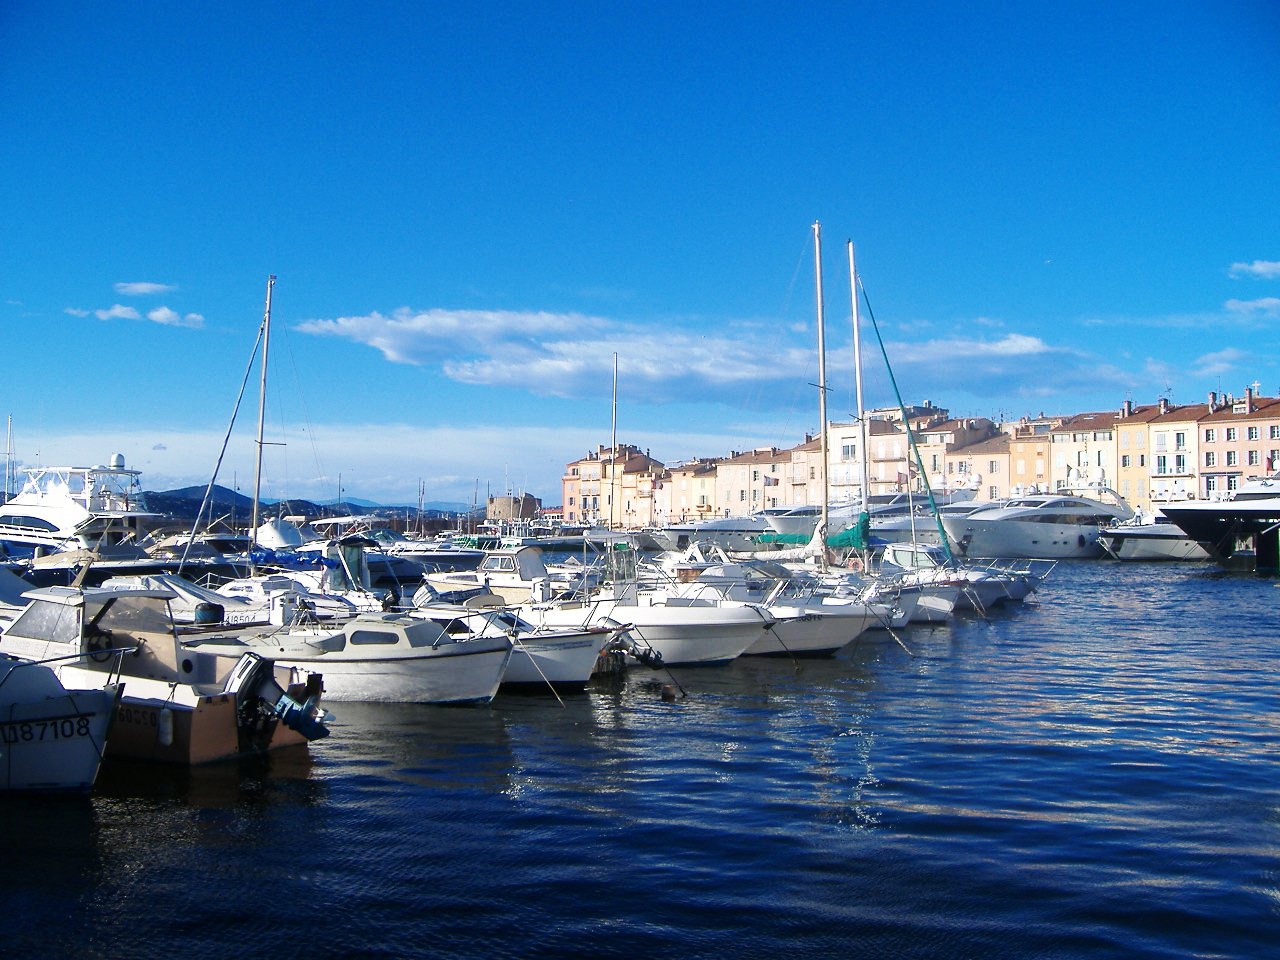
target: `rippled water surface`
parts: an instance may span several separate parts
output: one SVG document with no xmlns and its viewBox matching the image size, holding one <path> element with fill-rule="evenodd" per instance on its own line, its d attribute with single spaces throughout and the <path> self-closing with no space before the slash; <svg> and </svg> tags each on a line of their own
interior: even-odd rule
<svg viewBox="0 0 1280 960">
<path fill-rule="evenodd" d="M 305 751 L 188 772 L 110 765 L 89 801 L 8 800 L 0 805 L 3 850 L 0 956 L 13 957 L 367 957 L 1272 957 L 1280 950 L 1280 754 L 1276 679 L 1280 653 L 1275 581 L 1220 573 L 1205 565 L 1061 564 L 1031 603 L 860 643 L 828 661 L 741 660 L 726 667 L 658 673 L 642 670 L 573 698 L 502 696 L 488 709 L 336 704 L 332 737 Z M 686 694 L 664 703 L 664 682 Z"/>
</svg>

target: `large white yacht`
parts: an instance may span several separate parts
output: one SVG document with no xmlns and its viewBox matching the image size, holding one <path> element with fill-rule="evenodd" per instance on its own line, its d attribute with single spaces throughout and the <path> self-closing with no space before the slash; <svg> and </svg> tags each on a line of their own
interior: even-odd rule
<svg viewBox="0 0 1280 960">
<path fill-rule="evenodd" d="M 104 554 L 114 548 L 135 545 L 142 538 L 144 522 L 159 515 L 147 511 L 142 503 L 139 471 L 126 469 L 123 454 L 114 454 L 109 464 L 90 467 L 35 467 L 27 470 L 27 477 L 20 492 L 0 507 L 0 544 L 13 555 L 43 554 L 72 549 L 92 549 Z M 142 554 L 141 549 L 134 547 L 133 553 Z"/>
<path fill-rule="evenodd" d="M 1105 487 L 1092 486 L 1081 492 L 1064 489 L 1056 493 L 1022 496 L 958 517 L 943 517 L 941 521 L 948 536 L 962 555 L 975 558 L 1018 558 L 1061 559 L 1097 558 L 1103 555 L 1103 547 L 1098 543 L 1102 528 L 1133 517 L 1133 510 L 1116 492 Z"/>
</svg>

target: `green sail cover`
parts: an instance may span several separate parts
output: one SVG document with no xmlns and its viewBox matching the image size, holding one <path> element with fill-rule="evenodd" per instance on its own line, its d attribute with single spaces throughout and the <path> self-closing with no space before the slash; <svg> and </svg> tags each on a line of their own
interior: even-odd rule
<svg viewBox="0 0 1280 960">
<path fill-rule="evenodd" d="M 869 542 L 869 513 L 862 512 L 856 524 L 826 538 L 826 546 L 838 549 L 866 549 Z M 801 546 L 810 542 L 812 535 L 787 534 L 769 533 L 752 538 L 759 543 L 768 544 Z"/>
</svg>

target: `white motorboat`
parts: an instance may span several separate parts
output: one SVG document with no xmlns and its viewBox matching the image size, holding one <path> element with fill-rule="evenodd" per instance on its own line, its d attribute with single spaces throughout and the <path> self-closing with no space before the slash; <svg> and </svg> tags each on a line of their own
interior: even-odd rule
<svg viewBox="0 0 1280 960">
<path fill-rule="evenodd" d="M 961 561 L 947 554 L 941 545 L 918 543 L 893 543 L 885 546 L 879 557 L 879 570 L 924 585 L 946 585 L 958 589 L 954 608 L 984 611 L 1005 603 L 1025 600 L 1051 572 L 1055 561 L 993 561 L 989 564 Z"/>
<path fill-rule="evenodd" d="M 351 602 L 342 597 L 313 593 L 295 579 L 279 574 L 234 580 L 216 590 L 197 585 L 175 574 L 113 577 L 103 582 L 103 589 L 132 589 L 141 588 L 173 591 L 170 607 L 175 623 L 203 627 L 215 626 L 232 627 L 286 623 L 294 618 L 303 609 L 319 620 L 348 619 L 359 612 Z"/>
<path fill-rule="evenodd" d="M 27 591 L 28 605 L 0 636 L 0 653 L 50 664 L 64 687 L 89 690 L 123 678 L 128 688 L 121 698 L 108 747 L 110 755 L 183 764 L 197 764 L 306 742 L 328 735 L 318 704 L 323 689 L 321 676 L 285 668 L 249 651 L 225 661 L 184 648 L 169 613 L 169 590 L 46 587 Z"/>
<path fill-rule="evenodd" d="M 726 606 L 668 597 L 637 589 L 635 583 L 619 583 L 604 587 L 585 600 L 519 605 L 520 615 L 534 624 L 550 627 L 601 625 L 627 627 L 623 641 L 631 659 L 649 666 L 704 666 L 725 664 L 735 659 L 756 642 L 774 621 L 762 608 L 754 605 Z"/>
<path fill-rule="evenodd" d="M 1099 542 L 1106 554 L 1115 559 L 1127 561 L 1188 561 L 1209 559 L 1209 554 L 1201 545 L 1165 516 L 1162 510 L 1157 510 L 1151 519 L 1137 514 L 1132 519 L 1104 529 L 1099 536 Z"/>
<path fill-rule="evenodd" d="M 495 696 L 511 655 L 512 639 L 499 629 L 476 634 L 462 621 L 443 623 L 423 617 L 390 613 L 360 615 L 339 625 L 299 622 L 270 631 L 188 637 L 183 646 L 187 650 L 229 660 L 253 652 L 288 668 L 323 674 L 326 699 L 335 701 L 403 702 L 441 704 L 487 703 Z"/>
<path fill-rule="evenodd" d="M 813 578 L 799 578 L 787 568 L 766 560 L 732 561 L 722 555 L 721 562 L 708 564 L 699 570 L 695 579 L 688 582 L 673 582 L 666 587 L 668 595 L 685 601 L 758 606 L 774 620 L 757 640 L 744 651 L 744 655 L 820 656 L 833 654 L 872 628 L 891 619 L 895 613 L 888 607 L 874 607 L 855 599 L 838 597 Z M 706 545 L 696 544 L 690 549 L 701 554 Z"/>
<path fill-rule="evenodd" d="M 1088 496 L 1067 491 L 1019 497 L 975 511 L 963 517 L 945 517 L 940 520 L 958 552 L 969 558 L 1016 558 L 1063 559 L 1094 558 L 1102 556 L 1103 550 L 1098 540 L 1103 528 L 1133 516 L 1133 510 L 1114 491 L 1099 487 L 1090 487 Z"/>
<path fill-rule="evenodd" d="M 561 567 L 554 571 L 547 567 L 542 550 L 535 546 L 523 546 L 513 549 L 491 550 L 475 570 L 455 571 L 428 571 L 423 578 L 424 585 L 443 599 L 486 591 L 496 594 L 507 604 L 548 600 L 560 596 L 586 595 L 599 581 L 594 572 L 579 564 L 571 568 Z M 421 606 L 424 601 L 415 596 L 415 603 Z"/>
<path fill-rule="evenodd" d="M 728 551 L 747 551 L 757 549 L 759 537 L 772 532 L 772 528 L 765 513 L 757 513 L 746 516 L 734 516 L 713 518 L 694 522 L 672 524 L 648 531 L 650 535 L 660 548 L 666 550 L 683 550 L 696 541 L 714 542 Z"/>
<path fill-rule="evenodd" d="M 66 689 L 51 665 L 0 654 L 0 793 L 23 791 L 88 793 L 96 779 L 123 686 L 113 678 L 94 689 Z"/>
<path fill-rule="evenodd" d="M 513 642 L 512 655 L 502 679 L 502 689 L 516 689 L 581 691 L 594 673 L 600 656 L 623 631 L 622 627 L 601 625 L 557 628 L 539 627 L 521 617 L 517 609 L 501 606 L 498 596 L 490 594 L 477 606 L 430 605 L 411 610 L 409 615 L 425 617 L 447 625 L 448 632 L 456 632 L 455 621 L 475 635 L 506 633 Z"/>
</svg>

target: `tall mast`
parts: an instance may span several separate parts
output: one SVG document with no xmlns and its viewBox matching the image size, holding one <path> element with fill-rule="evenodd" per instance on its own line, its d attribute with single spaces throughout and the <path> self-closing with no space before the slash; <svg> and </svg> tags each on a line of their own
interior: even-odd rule
<svg viewBox="0 0 1280 960">
<path fill-rule="evenodd" d="M 613 358 L 613 383 L 612 394 L 610 478 L 609 489 L 609 521 L 608 528 L 612 531 L 615 527 L 615 514 L 614 510 L 616 481 L 617 481 L 617 442 L 616 438 L 617 408 L 618 354 L 614 351 Z"/>
<path fill-rule="evenodd" d="M 828 535 L 829 512 L 827 403 L 826 390 L 825 331 L 820 225 L 816 220 L 812 225 L 815 253 L 816 310 L 818 349 L 818 376 L 820 431 L 820 473 L 821 507 L 820 522 L 823 540 L 822 564 L 826 563 L 825 540 Z"/>
<path fill-rule="evenodd" d="M 859 441 L 861 453 L 861 481 L 863 508 L 869 510 L 869 438 L 865 414 L 860 329 L 860 318 L 857 291 L 857 276 L 855 266 L 854 243 L 850 240 L 847 245 L 851 295 L 851 311 L 855 367 L 856 405 L 859 428 Z"/>
<path fill-rule="evenodd" d="M 254 491 L 250 537 L 250 570 L 254 571 L 252 556 L 257 546 L 257 531 L 259 523 L 260 493 L 264 438 L 265 407 L 272 291 L 276 279 L 276 275 L 270 275 L 267 280 L 263 327 L 263 349 L 260 378 L 260 399 L 257 432 L 257 446 Z"/>
<path fill-rule="evenodd" d="M 13 493 L 13 482 L 14 478 L 13 461 L 12 416 L 10 415 L 7 422 L 6 459 L 6 467 L 4 491 L 4 497 L 5 501 L 11 498 Z"/>
</svg>

